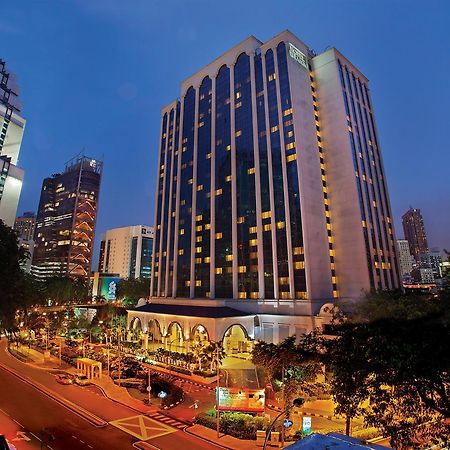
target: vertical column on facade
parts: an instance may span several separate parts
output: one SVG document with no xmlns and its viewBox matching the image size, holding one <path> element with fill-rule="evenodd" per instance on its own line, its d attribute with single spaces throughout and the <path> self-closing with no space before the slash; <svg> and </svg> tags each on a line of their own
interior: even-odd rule
<svg viewBox="0 0 450 450">
<path fill-rule="evenodd" d="M 192 195 L 191 218 L 191 238 L 190 283 L 190 298 L 195 297 L 195 237 L 195 227 L 197 187 L 197 169 L 198 147 L 198 130 L 199 98 L 200 90 L 198 85 L 195 89 L 195 102 L 194 125 L 194 134 L 193 157 L 193 172 Z"/>
<path fill-rule="evenodd" d="M 172 152 L 171 161 L 170 176 L 168 182 L 170 183 L 169 192 L 169 197 L 167 217 L 167 234 L 166 257 L 166 266 L 164 288 L 164 293 L 167 298 L 169 280 L 170 264 L 171 248 L 170 250 L 171 233 L 173 232 L 172 227 L 172 219 L 173 187 L 174 170 L 175 160 L 175 154 L 177 150 L 175 145 L 176 141 L 175 136 L 176 132 L 177 114 L 177 109 L 175 105 L 174 112 L 173 126 L 172 141 Z"/>
<path fill-rule="evenodd" d="M 281 162 L 282 166 L 283 184 L 284 197 L 285 215 L 286 236 L 287 244 L 288 265 L 289 283 L 289 294 L 291 299 L 295 298 L 294 274 L 293 269 L 293 261 L 292 246 L 290 216 L 289 194 L 286 161 L 286 153 L 283 126 L 283 120 L 281 99 L 280 81 L 277 50 L 273 52 L 274 58 L 274 65 L 276 76 L 277 98 L 277 103 L 278 117 L 280 132 Z"/>
<path fill-rule="evenodd" d="M 279 299 L 279 283 L 277 259 L 276 224 L 274 210 L 275 212 L 275 204 L 273 183 L 272 160 L 272 149 L 270 135 L 269 106 L 267 81 L 266 64 L 266 59 L 264 55 L 262 58 L 262 67 L 263 77 L 265 112 L 266 134 L 268 165 L 269 182 L 270 202 L 272 214 L 271 215 L 271 230 L 272 244 L 273 272 L 274 294 L 275 299 Z"/>
<path fill-rule="evenodd" d="M 175 200 L 176 204 L 175 215 L 174 238 L 174 244 L 172 250 L 174 254 L 173 274 L 172 281 L 172 296 L 174 299 L 177 295 L 177 277 L 178 255 L 179 226 L 180 204 L 181 169 L 182 153 L 183 141 L 182 143 L 183 129 L 184 101 L 184 97 L 180 101 L 180 117 L 178 134 L 178 146 L 176 150 L 178 152 L 177 165 L 177 174 L 176 172 L 177 179 L 176 198 Z"/>
<path fill-rule="evenodd" d="M 166 231 L 164 225 L 164 216 L 166 207 L 165 202 L 165 193 L 167 182 L 167 161 L 169 137 L 170 119 L 170 111 L 169 111 L 167 120 L 165 134 L 166 132 L 165 149 L 164 166 L 163 187 L 161 209 L 160 222 L 159 220 L 160 228 L 159 250 L 159 255 L 158 262 L 159 260 L 158 272 L 157 297 L 161 296 L 161 274 L 163 246 L 163 241 L 162 236 Z"/>
<path fill-rule="evenodd" d="M 164 114 L 161 120 L 161 126 L 159 143 L 158 162 L 158 166 L 156 181 L 156 187 L 155 191 L 157 195 L 156 200 L 154 216 L 155 234 L 153 241 L 152 255 L 153 255 L 152 259 L 151 276 L 150 296 L 153 296 L 154 289 L 154 285 L 156 252 L 157 234 L 161 232 L 157 229 L 158 221 L 158 201 L 159 189 L 160 177 L 159 179 L 160 171 L 161 160 L 162 150 L 162 142 L 164 131 Z M 105 255 L 109 253 L 108 248 L 106 252 L 105 250 Z M 107 261 L 106 256 L 105 257 L 105 261 Z"/>
<path fill-rule="evenodd" d="M 233 101 L 235 93 L 234 88 L 234 76 L 235 64 L 230 65 L 230 112 L 231 134 L 231 184 L 232 212 L 232 256 L 233 254 L 232 262 L 233 298 L 238 298 L 238 260 L 237 237 L 237 196 L 236 173 L 236 154 L 235 131 L 235 117 L 233 105 Z"/>
<path fill-rule="evenodd" d="M 258 276 L 259 298 L 265 298 L 264 262 L 263 230 L 262 219 L 261 196 L 260 164 L 259 155 L 258 131 L 257 116 L 256 96 L 257 94 L 256 89 L 254 52 L 250 56 L 250 71 L 252 100 L 252 117 L 253 137 L 254 155 L 255 177 L 256 214 L 257 229 L 258 257 Z"/>
<path fill-rule="evenodd" d="M 215 136 L 216 122 L 216 76 L 211 79 L 212 84 L 211 89 L 212 89 L 211 106 L 211 146 L 210 150 L 211 154 L 211 167 L 210 190 L 210 269 L 210 298 L 215 299 L 215 239 L 216 229 L 215 202 L 216 172 L 215 168 L 216 162 L 216 157 L 215 144 L 216 140 Z"/>
</svg>

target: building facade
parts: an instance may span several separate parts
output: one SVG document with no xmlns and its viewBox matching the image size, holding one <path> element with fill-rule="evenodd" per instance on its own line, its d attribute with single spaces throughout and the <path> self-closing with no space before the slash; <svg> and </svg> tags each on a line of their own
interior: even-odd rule
<svg viewBox="0 0 450 450">
<path fill-rule="evenodd" d="M 143 278 L 150 278 L 151 272 L 151 262 L 154 233 L 153 227 L 142 225 L 137 225 L 107 230 L 102 237 L 100 246 L 99 265 L 98 272 L 105 273 L 113 273 L 117 274 L 122 278 L 134 279 Z"/>
<path fill-rule="evenodd" d="M 423 219 L 420 210 L 421 209 L 411 208 L 402 216 L 402 222 L 405 239 L 409 242 L 410 251 L 417 262 L 420 258 L 420 254 L 425 254 L 429 252 L 428 242 Z"/>
<path fill-rule="evenodd" d="M 6 63 L 0 59 L 0 219 L 4 221 L 8 226 L 13 227 L 24 177 L 24 170 L 17 166 L 24 131 L 26 123 L 25 119 L 21 115 L 21 105 L 18 98 L 19 90 L 14 75 L 6 69 Z"/>
<path fill-rule="evenodd" d="M 27 240 L 32 240 L 34 236 L 34 233 L 36 221 L 36 216 L 34 212 L 24 212 L 23 215 L 16 218 L 14 224 L 14 229 L 17 233 L 18 237 Z"/>
<path fill-rule="evenodd" d="M 180 99 L 163 108 L 162 113 L 155 215 L 155 232 L 151 287 L 151 303 L 199 305 L 208 302 L 255 314 L 254 336 L 270 340 L 303 327 L 312 328 L 311 316 L 321 315 L 334 298 L 357 299 L 372 289 L 390 289 L 399 287 L 399 275 L 391 210 L 367 78 L 346 58 L 334 48 L 318 56 L 288 30 L 265 43 L 250 37 L 183 82 Z"/>
<path fill-rule="evenodd" d="M 412 270 L 415 263 L 414 257 L 411 255 L 408 241 L 405 239 L 397 239 L 398 260 L 399 258 L 400 273 L 402 277 L 409 276 Z"/>
<path fill-rule="evenodd" d="M 49 178 L 44 179 L 38 208 L 34 238 L 35 242 L 35 248 L 32 264 L 32 272 L 39 277 L 64 276 L 89 278 L 91 270 L 91 263 L 102 171 L 102 162 L 80 155 L 67 163 L 63 173 L 53 175 Z"/>
</svg>

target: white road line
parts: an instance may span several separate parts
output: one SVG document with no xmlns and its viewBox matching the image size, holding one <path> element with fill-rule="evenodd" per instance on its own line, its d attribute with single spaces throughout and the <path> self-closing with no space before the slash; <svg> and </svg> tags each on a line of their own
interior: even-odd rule
<svg viewBox="0 0 450 450">
<path fill-rule="evenodd" d="M 41 439 L 32 432 L 29 433 L 38 440 L 41 441 Z"/>
<path fill-rule="evenodd" d="M 0 408 L 0 410 L 1 412 L 9 417 L 11 416 L 7 413 L 7 412 Z"/>
<path fill-rule="evenodd" d="M 89 448 L 93 449 L 91 448 L 93 448 L 91 445 L 87 444 Z"/>
<path fill-rule="evenodd" d="M 19 422 L 13 418 L 12 420 L 21 427 L 24 428 L 24 426 Z"/>
<path fill-rule="evenodd" d="M 83 443 L 85 443 L 83 440 L 79 439 L 81 443 L 85 444 Z"/>
<path fill-rule="evenodd" d="M 77 437 L 72 435 L 72 438 L 77 439 L 79 439 Z"/>
</svg>

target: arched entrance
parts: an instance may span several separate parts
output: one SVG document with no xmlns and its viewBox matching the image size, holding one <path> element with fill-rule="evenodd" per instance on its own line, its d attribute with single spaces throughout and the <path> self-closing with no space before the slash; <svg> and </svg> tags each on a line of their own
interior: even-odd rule
<svg viewBox="0 0 450 450">
<path fill-rule="evenodd" d="M 155 351 L 162 346 L 162 341 L 163 341 L 160 327 L 159 322 L 155 319 L 150 319 L 147 326 L 148 342 L 148 347 L 149 351 Z"/>
<path fill-rule="evenodd" d="M 249 338 L 246 329 L 242 325 L 236 324 L 231 326 L 225 331 L 223 339 L 223 348 L 227 356 L 233 356 L 250 359 L 253 345 L 251 340 Z"/>
<path fill-rule="evenodd" d="M 171 322 L 168 327 L 166 337 L 166 347 L 168 351 L 174 352 L 185 353 L 186 349 L 184 348 L 183 335 L 183 331 L 181 325 L 177 322 Z"/>
<path fill-rule="evenodd" d="M 209 335 L 207 330 L 203 325 L 199 324 L 192 329 L 192 343 L 195 344 L 199 344 L 206 345 L 209 341 Z"/>
</svg>

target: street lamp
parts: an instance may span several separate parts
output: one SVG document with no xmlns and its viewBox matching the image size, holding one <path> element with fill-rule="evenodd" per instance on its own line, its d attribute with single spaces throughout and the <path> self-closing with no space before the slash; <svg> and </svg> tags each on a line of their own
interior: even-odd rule
<svg viewBox="0 0 450 450">
<path fill-rule="evenodd" d="M 303 405 L 305 401 L 304 399 L 299 397 L 299 398 L 294 399 L 292 405 L 289 406 L 279 414 L 277 415 L 270 425 L 267 431 L 266 430 L 266 434 L 263 446 L 263 450 L 265 450 L 267 447 L 268 440 L 274 426 L 276 422 L 282 415 L 286 414 L 294 407 L 299 407 Z"/>
</svg>

